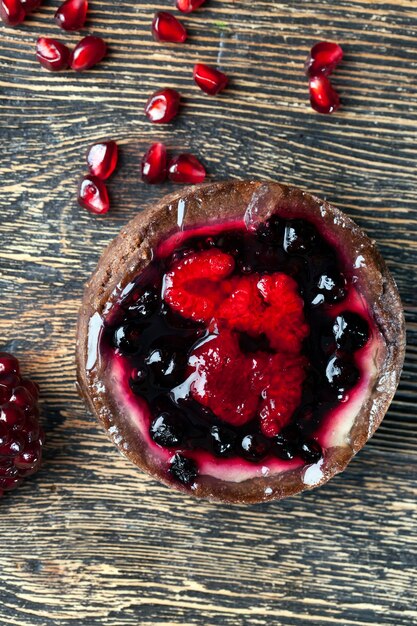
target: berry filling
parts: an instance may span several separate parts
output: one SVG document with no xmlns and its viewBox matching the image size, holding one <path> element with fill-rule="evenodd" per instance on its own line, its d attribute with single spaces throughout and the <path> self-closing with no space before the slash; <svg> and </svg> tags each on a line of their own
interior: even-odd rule
<svg viewBox="0 0 417 626">
<path fill-rule="evenodd" d="M 146 269 L 131 282 L 108 308 L 100 330 L 90 344 L 93 352 L 98 348 L 101 363 L 107 363 L 108 379 L 119 405 L 126 405 L 154 455 L 159 456 L 168 480 L 192 487 L 202 473 L 239 480 L 260 472 L 278 471 L 320 462 L 342 411 L 351 403 L 361 403 L 359 389 L 367 384 L 365 359 L 372 337 L 371 313 L 355 289 L 352 277 L 335 249 L 308 220 L 274 216 L 251 231 L 242 222 L 217 224 L 175 235 L 160 243 Z"/>
</svg>

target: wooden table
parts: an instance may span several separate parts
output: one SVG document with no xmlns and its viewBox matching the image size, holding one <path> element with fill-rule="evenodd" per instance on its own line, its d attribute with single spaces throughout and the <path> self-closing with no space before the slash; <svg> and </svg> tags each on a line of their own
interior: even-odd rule
<svg viewBox="0 0 417 626">
<path fill-rule="evenodd" d="M 111 47 L 107 60 L 82 76 L 67 72 L 56 76 L 41 69 L 33 56 L 37 35 L 52 36 L 74 44 L 80 36 L 59 31 L 51 18 L 59 2 L 46 1 L 40 11 L 17 30 L 0 26 L 1 153 L 0 180 L 0 323 L 1 349 L 13 351 L 21 358 L 24 370 L 41 384 L 47 441 L 43 471 L 1 502 L 0 578 L 0 626 L 137 626 L 200 625 L 204 626 L 411 625 L 416 618 L 416 415 L 417 333 L 416 262 L 417 234 L 417 6 L 415 0 L 377 0 L 209 1 L 206 9 L 184 19 L 192 36 L 186 46 L 163 46 L 152 41 L 149 29 L 154 10 L 168 8 L 171 3 L 136 0 L 91 2 L 90 23 L 93 32 L 104 37 Z M 190 151 L 200 156 L 213 179 L 269 178 L 299 185 L 329 199 L 355 219 L 378 243 L 394 275 L 403 298 L 408 326 L 408 352 L 401 385 L 386 419 L 373 440 L 344 473 L 319 490 L 279 503 L 251 507 L 223 506 L 194 501 L 155 483 L 120 457 L 77 397 L 74 385 L 74 332 L 82 289 L 103 248 L 138 210 L 170 190 L 171 186 L 145 186 L 140 180 L 138 163 L 148 144 L 163 139 L 174 151 Z M 97 218 L 76 206 L 76 184 L 85 167 L 84 155 L 87 145 L 104 137 L 117 139 L 122 149 L 121 166 L 109 185 L 114 207 L 106 218 Z M 321 38 L 342 42 L 346 59 L 333 78 L 345 105 L 335 116 L 321 116 L 310 110 L 303 65 L 309 47 Z M 153 127 L 142 114 L 146 96 L 161 86 L 178 87 L 186 100 L 181 114 L 172 125 Z M 231 77 L 231 88 L 218 99 L 207 97 L 192 84 L 192 65 L 197 60 L 220 65 Z"/>
</svg>

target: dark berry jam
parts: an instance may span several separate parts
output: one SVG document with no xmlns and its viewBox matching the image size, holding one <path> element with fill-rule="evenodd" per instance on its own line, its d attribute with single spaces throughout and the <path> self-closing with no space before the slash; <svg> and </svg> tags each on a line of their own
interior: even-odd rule
<svg viewBox="0 0 417 626">
<path fill-rule="evenodd" d="M 368 311 L 355 305 L 353 280 L 336 251 L 310 222 L 301 219 L 287 220 L 274 216 L 251 232 L 241 223 L 217 225 L 171 237 L 159 246 L 151 263 L 124 291 L 105 319 L 100 342 L 100 353 L 107 362 L 117 361 L 130 403 L 145 410 L 146 430 L 151 444 L 167 452 L 167 474 L 184 485 L 192 485 L 199 473 L 199 460 L 203 458 L 226 462 L 233 459 L 254 464 L 265 464 L 270 458 L 285 463 L 311 464 L 319 462 L 323 453 L 320 432 L 326 420 L 340 404 L 346 403 L 362 376 L 359 354 L 371 337 Z"/>
</svg>

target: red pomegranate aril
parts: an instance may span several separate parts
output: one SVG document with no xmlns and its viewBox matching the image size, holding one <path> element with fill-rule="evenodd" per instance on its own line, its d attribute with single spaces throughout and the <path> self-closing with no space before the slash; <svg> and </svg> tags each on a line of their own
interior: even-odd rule
<svg viewBox="0 0 417 626">
<path fill-rule="evenodd" d="M 0 465 L 0 477 L 14 477 L 18 474 L 18 470 L 13 464 L 13 460 L 12 462 L 9 458 L 8 461 L 7 465 Z"/>
<path fill-rule="evenodd" d="M 103 214 L 107 213 L 110 207 L 109 199 L 107 189 L 103 181 L 101 181 L 98 177 L 91 175 L 87 175 L 80 181 L 78 192 L 78 202 L 82 207 L 95 214 Z"/>
<path fill-rule="evenodd" d="M 171 181 L 175 183 L 195 184 L 203 182 L 206 176 L 206 172 L 203 166 L 193 154 L 181 154 L 170 161 L 168 169 L 168 176 Z"/>
<path fill-rule="evenodd" d="M 19 386 L 14 389 L 12 394 L 9 401 L 26 413 L 29 413 L 35 403 L 35 400 L 26 388 L 22 386 Z"/>
<path fill-rule="evenodd" d="M 12 394 L 10 389 L 7 385 L 3 385 L 0 380 L 0 405 L 6 403 L 4 402 L 8 402 Z"/>
<path fill-rule="evenodd" d="M 309 82 L 310 98 L 311 105 L 313 109 L 320 113 L 327 114 L 334 112 L 340 107 L 340 100 L 339 96 L 332 86 L 329 79 L 324 75 L 319 75 L 314 77 L 310 78 Z"/>
<path fill-rule="evenodd" d="M 161 42 L 184 43 L 187 38 L 187 31 L 181 22 L 173 15 L 167 12 L 161 11 L 155 14 L 152 24 L 152 31 L 154 39 Z"/>
<path fill-rule="evenodd" d="M 181 12 L 186 13 L 190 13 L 194 11 L 200 7 L 204 4 L 206 0 L 176 0 L 176 6 Z"/>
<path fill-rule="evenodd" d="M 16 26 L 22 23 L 26 17 L 26 13 L 22 4 L 20 0 L 0 0 L 0 17 L 5 24 L 9 26 Z"/>
<path fill-rule="evenodd" d="M 195 83 L 206 93 L 210 95 L 216 95 L 226 87 L 228 83 L 228 77 L 217 69 L 204 64 L 195 64 L 193 74 Z"/>
<path fill-rule="evenodd" d="M 35 382 L 29 379 L 23 378 L 22 378 L 20 383 L 22 387 L 24 387 L 30 394 L 35 401 L 37 401 L 39 397 L 39 385 Z"/>
<path fill-rule="evenodd" d="M 27 416 L 25 424 L 20 431 L 27 441 L 31 443 L 37 440 L 41 440 L 41 433 L 44 434 L 39 425 L 38 419 L 33 419 Z"/>
<path fill-rule="evenodd" d="M 343 50 L 338 44 L 330 42 L 319 42 L 313 46 L 307 59 L 305 65 L 305 74 L 310 77 L 320 74 L 329 75 L 341 61 L 343 57 Z"/>
<path fill-rule="evenodd" d="M 37 40 L 36 54 L 38 61 L 42 66 L 50 71 L 60 71 L 68 68 L 71 54 L 70 49 L 65 44 L 53 39 L 41 37 Z"/>
<path fill-rule="evenodd" d="M 24 424 L 25 418 L 22 408 L 16 405 L 11 402 L 6 402 L 8 403 L 3 404 L 0 410 L 0 423 L 12 428 L 21 426 Z"/>
<path fill-rule="evenodd" d="M 180 95 L 176 90 L 169 88 L 165 88 L 154 93 L 148 100 L 145 106 L 145 113 L 149 120 L 154 123 L 168 123 L 177 115 L 180 102 Z"/>
<path fill-rule="evenodd" d="M 88 8 L 88 0 L 66 0 L 55 13 L 55 22 L 63 29 L 69 31 L 81 29 L 84 25 L 86 20 Z"/>
<path fill-rule="evenodd" d="M 72 69 L 80 72 L 91 68 L 102 60 L 106 54 L 107 50 L 107 46 L 103 39 L 93 36 L 87 36 L 79 42 L 72 53 L 70 63 Z"/>
<path fill-rule="evenodd" d="M 167 174 L 167 151 L 166 146 L 162 143 L 155 143 L 149 147 L 142 160 L 141 169 L 141 174 L 143 181 L 149 184 L 154 184 L 161 183 L 166 180 Z"/>
<path fill-rule="evenodd" d="M 97 143 L 91 146 L 87 154 L 87 162 L 90 173 L 102 180 L 108 179 L 112 174 L 117 166 L 118 156 L 118 147 L 115 141 L 108 141 L 106 142 Z"/>
<path fill-rule="evenodd" d="M 22 440 L 20 437 L 14 436 L 13 440 L 6 443 L 0 446 L 0 457 L 14 457 L 19 454 L 20 454 L 23 449 L 24 445 Z"/>
<path fill-rule="evenodd" d="M 40 462 L 41 456 L 41 445 L 37 442 L 35 442 L 26 447 L 23 452 L 14 459 L 14 464 L 16 468 L 24 470 L 28 469 L 32 469 L 37 466 Z"/>
<path fill-rule="evenodd" d="M 7 376 L 11 374 L 15 374 L 15 375 L 19 376 L 19 364 L 18 359 L 11 354 L 6 352 L 0 352 L 0 381 L 2 384 L 6 384 L 2 379 Z"/>
<path fill-rule="evenodd" d="M 1 422 L 0 423 L 0 445 L 4 445 L 6 443 L 10 440 L 10 430 L 6 424 Z"/>
<path fill-rule="evenodd" d="M 37 10 L 40 6 L 42 4 L 43 0 L 20 0 L 23 7 L 26 13 L 29 13 L 34 11 Z"/>
</svg>

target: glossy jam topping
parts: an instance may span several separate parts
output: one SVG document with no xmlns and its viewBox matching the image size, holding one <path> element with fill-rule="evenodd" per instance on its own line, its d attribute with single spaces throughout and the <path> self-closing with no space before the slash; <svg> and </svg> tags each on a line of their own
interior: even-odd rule
<svg viewBox="0 0 417 626">
<path fill-rule="evenodd" d="M 100 360 L 106 364 L 118 403 L 126 403 L 131 413 L 140 416 L 142 435 L 155 450 L 161 452 L 168 478 L 192 487 L 203 468 L 215 467 L 218 476 L 224 469 L 243 468 L 242 463 L 258 464 L 262 471 L 271 463 L 299 465 L 317 463 L 324 453 L 326 438 L 338 407 L 350 403 L 365 373 L 360 356 L 365 351 L 371 335 L 370 316 L 337 252 L 308 221 L 299 219 L 287 220 L 274 216 L 251 232 L 243 223 L 225 224 L 182 233 L 180 244 L 173 236 L 160 244 L 147 268 L 129 284 L 107 313 L 99 340 Z"/>
</svg>

